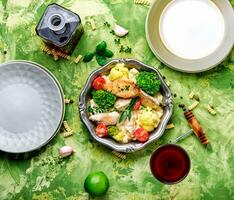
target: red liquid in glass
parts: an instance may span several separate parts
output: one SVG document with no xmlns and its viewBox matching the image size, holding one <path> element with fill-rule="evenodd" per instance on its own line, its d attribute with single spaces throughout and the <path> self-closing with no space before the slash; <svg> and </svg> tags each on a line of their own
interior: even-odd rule
<svg viewBox="0 0 234 200">
<path fill-rule="evenodd" d="M 190 160 L 188 155 L 185 150 L 177 145 L 172 144 L 168 144 L 160 147 L 154 152 L 151 158 L 150 163 L 151 170 L 154 176 L 161 182 L 169 184 L 177 183 L 183 180 L 187 175 L 190 169 Z"/>
</svg>

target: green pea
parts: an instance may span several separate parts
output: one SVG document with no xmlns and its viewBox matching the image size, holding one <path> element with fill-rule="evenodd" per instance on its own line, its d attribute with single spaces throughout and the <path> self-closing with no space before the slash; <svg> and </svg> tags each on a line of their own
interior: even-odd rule
<svg viewBox="0 0 234 200">
<path fill-rule="evenodd" d="M 103 41 L 97 45 L 96 48 L 96 52 L 101 52 L 105 51 L 105 50 L 107 46 L 106 42 L 104 41 Z"/>
<path fill-rule="evenodd" d="M 107 62 L 107 61 L 106 57 L 102 56 L 97 54 L 96 56 L 96 60 L 97 62 L 100 66 L 104 66 Z"/>
<path fill-rule="evenodd" d="M 84 56 L 83 60 L 84 62 L 88 62 L 92 60 L 95 54 L 93 53 L 88 53 Z"/>
<path fill-rule="evenodd" d="M 103 56 L 104 56 L 109 58 L 113 56 L 113 52 L 111 50 L 107 49 L 106 48 L 103 54 Z"/>
</svg>

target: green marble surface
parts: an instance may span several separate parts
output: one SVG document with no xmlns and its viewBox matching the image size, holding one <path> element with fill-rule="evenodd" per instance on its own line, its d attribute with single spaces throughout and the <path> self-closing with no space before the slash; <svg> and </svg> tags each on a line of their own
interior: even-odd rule
<svg viewBox="0 0 234 200">
<path fill-rule="evenodd" d="M 80 54 L 84 54 L 88 51 L 92 50 L 99 41 L 106 40 L 110 49 L 114 51 L 114 58 L 125 57 L 136 58 L 159 69 L 171 84 L 171 90 L 178 95 L 174 100 L 174 112 L 171 120 L 175 125 L 175 129 L 167 130 L 160 139 L 141 151 L 133 154 L 127 155 L 127 159 L 123 161 L 112 155 L 111 151 L 92 141 L 88 132 L 80 120 L 77 105 L 67 105 L 65 118 L 74 131 L 74 135 L 66 140 L 60 133 L 44 148 L 27 159 L 13 159 L 4 153 L 0 153 L 0 200 L 10 199 L 25 200 L 33 199 L 37 200 L 68 199 L 74 199 L 85 200 L 90 198 L 83 188 L 83 182 L 89 171 L 102 170 L 107 174 L 110 180 L 110 187 L 107 196 L 98 199 L 145 200 L 165 200 L 170 199 L 185 200 L 210 199 L 225 200 L 234 199 L 234 82 L 234 50 L 230 55 L 220 66 L 208 72 L 192 75 L 173 71 L 158 61 L 150 51 L 145 38 L 144 27 L 146 15 L 149 8 L 147 6 L 135 5 L 132 0 L 0 0 L 0 63 L 15 59 L 36 61 L 48 68 L 59 80 L 66 96 L 76 101 L 89 73 L 99 67 L 94 59 L 91 63 L 83 63 L 75 64 L 72 58 Z M 161 184 L 151 175 L 149 167 L 149 158 L 153 151 L 161 144 L 165 144 L 190 129 L 189 128 L 178 105 L 182 102 L 188 105 L 193 102 L 187 97 L 191 90 L 199 94 L 201 100 L 199 106 L 194 112 L 202 125 L 212 144 L 212 150 L 206 150 L 193 135 L 179 143 L 189 152 L 192 164 L 191 170 L 187 178 L 179 184 L 170 186 Z M 56 2 L 80 14 L 84 23 L 85 32 L 70 61 L 60 60 L 55 62 L 52 58 L 41 51 L 42 42 L 36 35 L 34 29 L 46 6 L 52 2 Z M 132 48 L 132 54 L 119 53 L 120 46 L 114 43 L 115 36 L 109 33 L 111 29 L 103 25 L 107 21 L 112 25 L 118 23 L 128 28 L 130 33 L 126 38 L 121 39 L 121 43 Z M 58 155 L 58 149 L 64 145 L 71 145 L 76 152 L 71 157 L 61 160 Z M 204 106 L 210 102 L 217 111 L 217 116 L 212 116 L 206 110 Z M 95 21 L 98 30 L 92 31 L 89 22 L 91 18 Z M 234 5 L 234 0 L 230 0 L 231 4 Z"/>
</svg>

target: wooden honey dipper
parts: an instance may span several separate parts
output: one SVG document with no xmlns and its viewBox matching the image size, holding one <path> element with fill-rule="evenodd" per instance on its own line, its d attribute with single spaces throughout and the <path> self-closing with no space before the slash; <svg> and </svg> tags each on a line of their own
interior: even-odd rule
<svg viewBox="0 0 234 200">
<path fill-rule="evenodd" d="M 184 115 L 193 131 L 198 138 L 201 142 L 201 143 L 205 145 L 209 143 L 209 141 L 201 126 L 194 115 L 193 115 L 192 111 L 189 110 L 184 112 Z"/>
</svg>

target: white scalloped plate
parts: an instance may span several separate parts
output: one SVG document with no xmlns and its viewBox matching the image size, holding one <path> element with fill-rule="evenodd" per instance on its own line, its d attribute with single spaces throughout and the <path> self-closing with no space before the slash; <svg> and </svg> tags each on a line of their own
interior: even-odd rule
<svg viewBox="0 0 234 200">
<path fill-rule="evenodd" d="M 48 143 L 55 135 L 59 129 L 63 120 L 65 107 L 64 102 L 62 89 L 55 77 L 45 68 L 35 63 L 24 61 L 14 61 L 0 65 L 0 150 L 11 153 L 23 153 L 32 151 L 37 149 Z"/>
<path fill-rule="evenodd" d="M 146 26 L 145 26 L 147 41 L 152 51 L 157 58 L 173 69 L 184 72 L 191 73 L 196 73 L 208 70 L 218 65 L 229 54 L 232 49 L 234 41 L 234 12 L 229 0 L 155 0 L 150 9 L 146 21 Z"/>
</svg>

